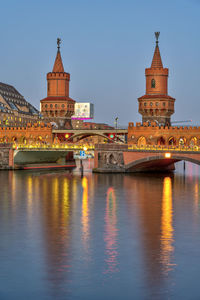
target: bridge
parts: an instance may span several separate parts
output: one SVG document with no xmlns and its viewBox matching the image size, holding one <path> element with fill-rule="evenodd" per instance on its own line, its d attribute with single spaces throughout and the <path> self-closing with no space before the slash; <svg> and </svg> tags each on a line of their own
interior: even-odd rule
<svg viewBox="0 0 200 300">
<path fill-rule="evenodd" d="M 96 145 L 95 150 L 95 154 L 94 158 L 95 162 L 94 167 L 94 172 L 108 173 L 123 172 L 123 173 L 130 172 L 162 171 L 174 170 L 174 164 L 179 161 L 188 161 L 200 165 L 200 147 L 196 146 L 192 147 L 174 147 L 172 146 L 164 147 L 156 145 L 151 145 L 140 147 L 136 145 L 105 145 Z"/>
<path fill-rule="evenodd" d="M 110 173 L 117 172 L 137 172 L 173 170 L 175 163 L 182 160 L 191 162 L 200 165 L 200 146 L 166 146 L 150 145 L 144 146 L 121 144 L 96 144 L 98 145 L 88 147 L 87 150 L 94 151 L 94 172 Z M 73 152 L 82 150 L 86 150 L 83 145 L 79 145 L 64 143 L 57 144 L 37 144 L 33 145 L 19 144 L 0 144 L 0 169 L 23 169 L 44 168 L 75 167 L 75 162 L 73 158 Z"/>
<path fill-rule="evenodd" d="M 0 146 L 0 169 L 18 169 L 51 168 L 72 168 L 76 166 L 75 161 L 73 157 L 73 152 L 84 150 L 86 149 L 83 145 L 65 144 L 44 144 L 40 143 L 34 144 L 8 144 L 2 143 Z M 88 146 L 86 150 L 90 151 L 94 150 L 94 146 Z"/>
<path fill-rule="evenodd" d="M 99 136 L 112 143 L 123 142 L 121 143 L 126 143 L 127 141 L 128 129 L 123 129 L 117 128 L 119 129 L 69 129 L 61 130 L 55 129 L 52 131 L 54 138 L 58 138 L 61 142 L 71 142 L 75 140 L 76 140 L 76 142 L 80 141 L 82 139 L 92 136 Z"/>
</svg>

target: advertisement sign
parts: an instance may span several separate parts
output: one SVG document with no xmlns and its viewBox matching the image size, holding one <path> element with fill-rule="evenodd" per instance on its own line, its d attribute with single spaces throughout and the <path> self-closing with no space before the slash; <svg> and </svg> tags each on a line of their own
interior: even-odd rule
<svg viewBox="0 0 200 300">
<path fill-rule="evenodd" d="M 79 102 L 75 103 L 75 113 L 72 117 L 72 119 L 78 119 L 82 120 L 93 119 L 94 117 L 94 105 L 91 103 L 77 103 Z"/>
</svg>

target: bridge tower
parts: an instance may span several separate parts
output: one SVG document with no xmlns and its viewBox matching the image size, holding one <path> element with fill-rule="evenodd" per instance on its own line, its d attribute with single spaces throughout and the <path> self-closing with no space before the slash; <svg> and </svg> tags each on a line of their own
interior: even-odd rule
<svg viewBox="0 0 200 300">
<path fill-rule="evenodd" d="M 64 69 L 61 55 L 60 48 L 61 39 L 57 38 L 57 53 L 55 61 L 52 72 L 47 73 L 47 97 L 40 101 L 41 112 L 46 122 L 51 122 L 56 123 L 59 128 L 66 128 L 71 129 L 71 117 L 74 113 L 74 109 L 75 101 L 69 97 L 69 88 L 70 74 L 65 72 Z"/>
<path fill-rule="evenodd" d="M 153 121 L 159 124 L 166 125 L 170 125 L 170 120 L 171 116 L 174 112 L 174 105 L 175 99 L 168 95 L 168 68 L 163 68 L 163 66 L 159 48 L 158 44 L 159 32 L 155 32 L 156 44 L 151 66 L 150 68 L 145 68 L 146 84 L 146 94 L 138 99 L 139 105 L 139 112 L 142 116 L 142 122 L 149 122 Z"/>
</svg>

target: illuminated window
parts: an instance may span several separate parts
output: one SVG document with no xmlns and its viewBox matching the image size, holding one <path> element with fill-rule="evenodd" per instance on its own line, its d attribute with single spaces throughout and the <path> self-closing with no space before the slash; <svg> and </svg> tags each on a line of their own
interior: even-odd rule
<svg viewBox="0 0 200 300">
<path fill-rule="evenodd" d="M 153 106 L 153 103 L 151 101 L 150 106 Z"/>
<path fill-rule="evenodd" d="M 151 82 L 151 88 L 155 88 L 156 86 L 156 84 L 155 79 L 152 79 Z"/>
</svg>

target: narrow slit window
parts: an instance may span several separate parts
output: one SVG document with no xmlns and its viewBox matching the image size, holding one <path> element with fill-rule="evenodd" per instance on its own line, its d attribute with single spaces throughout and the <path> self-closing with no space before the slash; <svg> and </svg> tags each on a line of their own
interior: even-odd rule
<svg viewBox="0 0 200 300">
<path fill-rule="evenodd" d="M 156 86 L 156 84 L 155 79 L 152 79 L 151 82 L 151 88 L 155 88 Z"/>
</svg>

